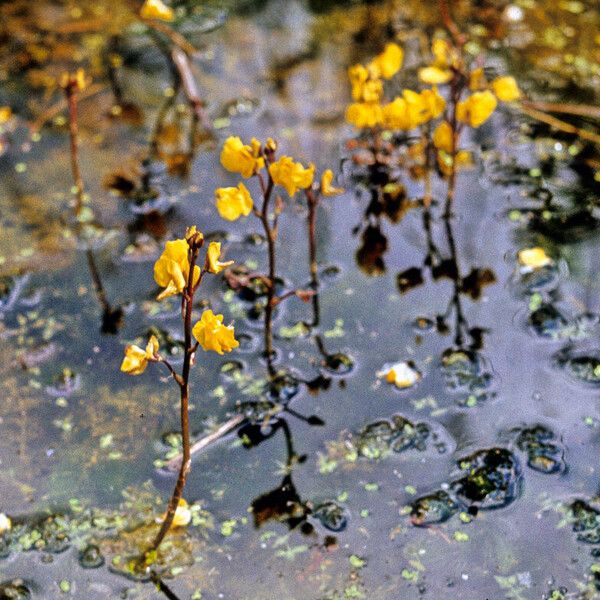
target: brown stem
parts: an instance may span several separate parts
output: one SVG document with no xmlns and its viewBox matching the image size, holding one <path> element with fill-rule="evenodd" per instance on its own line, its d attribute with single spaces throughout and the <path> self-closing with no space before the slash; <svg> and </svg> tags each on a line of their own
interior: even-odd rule
<svg viewBox="0 0 600 600">
<path fill-rule="evenodd" d="M 151 29 L 164 35 L 169 38 L 174 45 L 190 56 L 194 56 L 198 50 L 194 46 L 187 41 L 186 38 L 165 23 L 150 19 L 142 19 L 144 24 Z"/>
<path fill-rule="evenodd" d="M 439 7 L 441 16 L 445 26 L 451 35 L 456 45 L 460 48 L 465 44 L 466 40 L 465 36 L 461 33 L 450 12 L 447 0 L 439 0 Z"/>
<path fill-rule="evenodd" d="M 522 105 L 530 108 L 548 112 L 562 113 L 587 117 L 596 118 L 600 118 L 600 107 L 591 105 L 585 105 L 566 103 L 559 103 L 540 101 L 523 100 Z"/>
<path fill-rule="evenodd" d="M 65 92 L 68 104 L 70 143 L 70 152 L 72 176 L 74 184 L 76 197 L 75 212 L 76 219 L 80 217 L 83 206 L 84 186 L 79 163 L 78 144 L 78 124 L 77 109 L 78 107 L 76 85 L 74 82 L 69 82 L 65 88 Z"/>
<path fill-rule="evenodd" d="M 586 129 L 579 128 L 573 125 L 544 112 L 530 107 L 530 105 L 524 105 L 522 104 L 517 106 L 523 113 L 535 119 L 545 123 L 561 131 L 574 134 L 582 138 L 600 145 L 600 135 Z"/>
<path fill-rule="evenodd" d="M 204 110 L 204 104 L 200 96 L 196 80 L 193 73 L 189 56 L 181 49 L 176 47 L 171 50 L 171 58 L 173 63 L 178 70 L 184 92 L 197 118 L 202 124 L 205 130 L 210 131 L 211 127 Z"/>
<path fill-rule="evenodd" d="M 450 100 L 451 104 L 450 125 L 452 131 L 451 160 L 451 168 L 448 180 L 448 186 L 444 216 L 446 218 L 451 218 L 455 194 L 456 180 L 456 158 L 459 134 L 457 130 L 458 125 L 457 118 L 457 106 L 460 95 L 457 78 L 457 74 L 455 74 L 451 83 L 451 89 Z"/>
<path fill-rule="evenodd" d="M 266 237 L 268 248 L 268 275 L 269 283 L 267 287 L 267 301 L 265 309 L 264 344 L 264 351 L 267 362 L 268 371 L 270 376 L 276 375 L 273 363 L 272 322 L 275 295 L 276 279 L 275 232 L 270 223 L 268 213 L 270 200 L 274 184 L 270 175 L 267 185 L 259 172 L 258 176 L 263 196 L 263 202 L 260 213 L 260 218 Z"/>
<path fill-rule="evenodd" d="M 318 266 L 316 254 L 316 219 L 319 197 L 315 195 L 314 191 L 310 189 L 305 190 L 307 200 L 308 210 L 308 227 L 309 249 L 309 258 L 311 282 L 311 287 L 316 291 L 318 288 Z M 313 316 L 312 327 L 318 326 L 320 319 L 320 309 L 318 293 L 315 293 L 312 299 Z"/>
<path fill-rule="evenodd" d="M 310 272 L 311 278 L 311 286 L 316 289 L 317 279 L 317 272 L 316 241 L 316 216 L 319 197 L 315 195 L 313 189 L 306 189 L 305 194 L 307 199 L 308 209 L 308 227 L 309 249 Z"/>
<path fill-rule="evenodd" d="M 156 551 L 171 527 L 174 519 L 176 510 L 182 497 L 186 481 L 191 468 L 190 436 L 189 425 L 189 378 L 195 347 L 192 343 L 192 320 L 193 300 L 195 288 L 193 280 L 196 260 L 198 256 L 198 248 L 190 249 L 189 264 L 189 271 L 186 289 L 183 296 L 184 308 L 184 319 L 185 353 L 181 377 L 181 381 L 176 380 L 180 387 L 180 411 L 182 442 L 182 459 L 176 484 L 169 502 L 166 515 L 156 536 L 150 548 L 146 551 L 144 558 L 148 557 L 149 553 Z"/>
</svg>

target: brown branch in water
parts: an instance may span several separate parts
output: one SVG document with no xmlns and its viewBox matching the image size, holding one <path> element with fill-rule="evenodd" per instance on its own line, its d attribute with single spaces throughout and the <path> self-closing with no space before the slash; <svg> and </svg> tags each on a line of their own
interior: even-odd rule
<svg viewBox="0 0 600 600">
<path fill-rule="evenodd" d="M 78 107 L 78 82 L 70 76 L 70 78 L 64 88 L 68 107 L 69 123 L 70 147 L 71 170 L 75 189 L 75 216 L 79 219 L 83 207 L 84 197 L 84 185 L 81 173 L 79 161 L 79 152 Z"/>
<path fill-rule="evenodd" d="M 569 123 L 552 116 L 542 111 L 535 109 L 523 104 L 518 104 L 517 107 L 523 113 L 535 119 L 545 123 L 563 132 L 574 134 L 581 138 L 592 142 L 596 144 L 600 145 L 600 135 L 585 129 L 579 128 Z"/>
<path fill-rule="evenodd" d="M 204 103 L 201 98 L 198 89 L 196 80 L 193 73 L 189 56 L 179 48 L 176 47 L 171 50 L 171 59 L 179 74 L 182 86 L 189 103 L 198 119 L 206 130 L 210 130 L 211 126 L 205 113 L 204 108 Z"/>
<path fill-rule="evenodd" d="M 540 101 L 522 100 L 522 106 L 536 110 L 547 112 L 561 113 L 594 118 L 600 118 L 600 106 L 584 105 L 565 103 L 559 103 Z"/>
<path fill-rule="evenodd" d="M 189 56 L 194 56 L 197 52 L 196 48 L 186 40 L 186 38 L 165 23 L 149 19 L 141 19 L 144 24 L 151 29 L 164 35 L 172 42 L 174 46 L 178 48 Z"/>
<path fill-rule="evenodd" d="M 65 96 L 59 101 L 42 112 L 29 126 L 30 134 L 31 135 L 38 133 L 44 126 L 47 122 L 61 114 L 64 110 L 68 108 L 68 102 Z M 79 103 L 105 90 L 106 86 L 99 84 L 91 84 L 84 90 L 79 92 L 78 97 Z"/>
<path fill-rule="evenodd" d="M 219 426 L 213 431 L 197 441 L 190 447 L 190 455 L 193 456 L 219 440 L 242 424 L 245 419 L 244 415 L 236 415 Z M 183 455 L 179 454 L 168 461 L 165 465 L 166 470 L 174 472 L 178 470 L 181 466 Z"/>
</svg>

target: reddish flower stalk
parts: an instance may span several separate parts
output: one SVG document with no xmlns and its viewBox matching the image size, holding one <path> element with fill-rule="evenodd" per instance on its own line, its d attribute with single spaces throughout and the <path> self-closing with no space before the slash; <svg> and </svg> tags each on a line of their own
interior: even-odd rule
<svg viewBox="0 0 600 600">
<path fill-rule="evenodd" d="M 172 525 L 191 467 L 190 435 L 189 422 L 189 377 L 198 343 L 193 343 L 192 330 L 192 316 L 194 295 L 200 284 L 205 270 L 201 270 L 199 280 L 194 284 L 194 273 L 199 251 L 203 243 L 202 238 L 197 235 L 191 237 L 188 241 L 190 248 L 188 257 L 189 261 L 189 271 L 187 284 L 182 297 L 182 315 L 184 326 L 184 338 L 185 350 L 183 366 L 181 375 L 177 374 L 167 361 L 162 360 L 169 370 L 180 388 L 180 412 L 182 443 L 182 458 L 177 480 L 159 531 L 149 549 L 143 554 L 144 564 L 152 563 L 150 554 L 156 552 Z"/>
</svg>

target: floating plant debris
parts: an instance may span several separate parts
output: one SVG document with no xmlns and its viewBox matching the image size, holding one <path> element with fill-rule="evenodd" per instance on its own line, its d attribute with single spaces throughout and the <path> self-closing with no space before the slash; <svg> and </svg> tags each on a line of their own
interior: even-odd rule
<svg viewBox="0 0 600 600">
<path fill-rule="evenodd" d="M 459 508 L 458 504 L 444 491 L 438 491 L 426 496 L 423 496 L 411 504 L 411 521 L 414 525 L 422 527 L 445 522 L 451 517 L 458 512 Z"/>
<path fill-rule="evenodd" d="M 393 384 L 399 389 L 403 389 L 412 387 L 422 379 L 422 374 L 417 369 L 412 361 L 402 362 L 396 363 L 388 367 L 384 367 L 384 369 L 378 373 L 378 377 L 384 377 L 387 382 Z"/>
<path fill-rule="evenodd" d="M 312 514 L 327 530 L 335 532 L 340 532 L 345 530 L 347 526 L 349 517 L 348 511 L 339 503 L 330 500 L 316 505 L 312 510 Z"/>
</svg>

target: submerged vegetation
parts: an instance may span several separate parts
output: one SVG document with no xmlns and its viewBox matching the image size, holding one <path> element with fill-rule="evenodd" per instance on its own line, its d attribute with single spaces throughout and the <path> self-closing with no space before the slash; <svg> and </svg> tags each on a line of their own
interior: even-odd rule
<svg viewBox="0 0 600 600">
<path fill-rule="evenodd" d="M 21 2 L 0 2 L 0 207 L 3 233 L 0 237 L 0 367 L 5 395 L 0 421 L 0 598 L 303 598 L 328 599 L 419 597 L 589 599 L 600 597 L 600 490 L 594 459 L 598 450 L 600 363 L 597 253 L 600 176 L 598 8 L 586 2 L 424 2 L 267 1 Z"/>
</svg>

